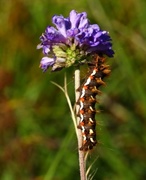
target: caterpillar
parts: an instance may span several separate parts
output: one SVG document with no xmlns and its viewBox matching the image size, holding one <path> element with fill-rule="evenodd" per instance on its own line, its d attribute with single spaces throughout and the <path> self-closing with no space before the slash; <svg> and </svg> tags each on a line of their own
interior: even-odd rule
<svg viewBox="0 0 146 180">
<path fill-rule="evenodd" d="M 79 105 L 79 111 L 78 115 L 80 118 L 79 125 L 78 123 L 78 128 L 81 129 L 82 135 L 82 145 L 80 148 L 80 150 L 85 151 L 91 150 L 97 144 L 96 135 L 96 122 L 95 117 L 96 113 L 95 104 L 97 103 L 96 96 L 100 94 L 102 92 L 98 89 L 101 85 L 105 85 L 105 83 L 103 80 L 103 78 L 110 74 L 109 65 L 108 65 L 105 64 L 105 57 L 97 55 L 96 55 L 90 63 L 88 63 L 89 69 L 89 73 L 84 82 L 81 86 L 80 91 L 80 96 L 78 101 Z"/>
</svg>

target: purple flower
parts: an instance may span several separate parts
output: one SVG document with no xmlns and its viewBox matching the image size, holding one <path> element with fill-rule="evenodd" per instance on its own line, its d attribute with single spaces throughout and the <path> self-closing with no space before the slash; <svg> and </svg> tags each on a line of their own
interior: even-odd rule
<svg viewBox="0 0 146 180">
<path fill-rule="evenodd" d="M 61 15 L 59 16 L 53 16 L 52 21 L 55 26 L 55 28 L 51 26 L 48 26 L 45 31 L 40 38 L 41 42 L 42 43 L 37 46 L 38 49 L 42 48 L 45 55 L 46 56 L 42 58 L 40 65 L 44 72 L 45 71 L 50 67 L 52 67 L 52 71 L 53 71 L 76 64 L 84 63 L 87 61 L 89 61 L 94 54 L 106 55 L 110 57 L 113 57 L 114 51 L 112 50 L 112 46 L 111 39 L 107 31 L 100 30 L 100 27 L 96 24 L 90 24 L 88 18 L 87 20 L 87 16 L 86 12 L 78 13 L 74 10 L 73 9 L 70 13 L 69 17 L 65 18 Z"/>
</svg>

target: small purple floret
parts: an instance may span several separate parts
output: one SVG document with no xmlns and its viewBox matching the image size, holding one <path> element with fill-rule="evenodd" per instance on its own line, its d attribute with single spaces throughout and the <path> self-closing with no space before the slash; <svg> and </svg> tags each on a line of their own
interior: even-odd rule
<svg viewBox="0 0 146 180">
<path fill-rule="evenodd" d="M 44 70 L 42 71 L 46 71 L 47 70 L 49 66 L 51 66 L 55 63 L 55 59 L 47 57 L 43 57 L 40 63 L 40 67 Z"/>
</svg>

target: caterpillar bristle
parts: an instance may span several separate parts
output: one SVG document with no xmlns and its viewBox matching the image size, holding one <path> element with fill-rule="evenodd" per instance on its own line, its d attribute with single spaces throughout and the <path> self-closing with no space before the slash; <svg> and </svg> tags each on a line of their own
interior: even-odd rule
<svg viewBox="0 0 146 180">
<path fill-rule="evenodd" d="M 96 114 L 98 114 L 102 112 L 100 110 L 96 110 Z"/>
<path fill-rule="evenodd" d="M 104 69 L 103 72 L 105 75 L 109 75 L 111 71 L 112 70 L 106 69 Z"/>
<path fill-rule="evenodd" d="M 102 77 L 98 78 L 95 78 L 97 83 L 100 85 L 106 85 L 106 83 L 100 78 Z"/>
</svg>

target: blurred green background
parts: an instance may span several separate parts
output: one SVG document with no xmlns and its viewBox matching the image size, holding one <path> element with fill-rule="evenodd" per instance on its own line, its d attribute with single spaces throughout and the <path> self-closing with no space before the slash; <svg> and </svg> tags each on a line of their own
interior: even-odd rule
<svg viewBox="0 0 146 180">
<path fill-rule="evenodd" d="M 106 81 L 108 86 L 100 88 L 103 93 L 99 100 L 97 107 L 102 112 L 96 116 L 98 124 L 97 131 L 97 137 L 100 143 L 90 154 L 88 160 L 88 166 L 95 160 L 91 170 L 90 175 L 95 174 L 93 179 L 97 180 L 142 180 L 146 179 L 146 94 L 145 96 L 146 87 L 146 0 L 129 0 L 125 1 L 121 0 L 52 0 L 0 0 L 0 106 L 0 180 L 79 180 L 79 175 L 77 145 L 76 137 L 68 106 L 64 94 L 49 81 L 54 81 L 63 86 L 64 73 L 66 72 L 68 81 L 68 89 L 72 103 L 74 103 L 74 84 L 73 73 L 74 69 L 63 70 L 59 72 L 52 73 L 48 71 L 44 74 L 39 67 L 39 63 L 43 55 L 41 51 L 36 49 L 40 36 L 48 25 L 52 25 L 51 19 L 54 14 L 68 16 L 71 9 L 75 9 L 79 12 L 86 11 L 91 23 L 98 23 L 102 29 L 109 31 L 113 41 L 113 47 L 116 53 L 114 58 L 108 59 L 108 64 L 110 64 L 112 69 L 111 76 Z M 82 77 L 85 77 L 87 71 L 82 71 Z"/>
</svg>

